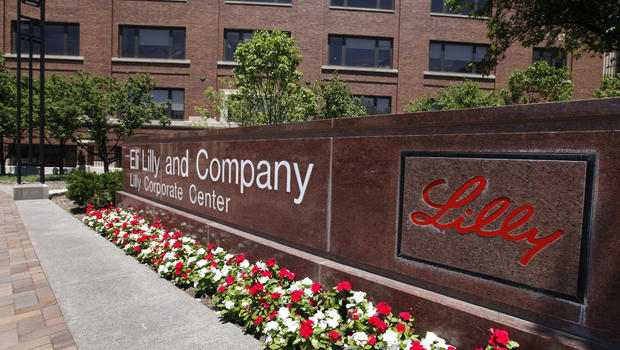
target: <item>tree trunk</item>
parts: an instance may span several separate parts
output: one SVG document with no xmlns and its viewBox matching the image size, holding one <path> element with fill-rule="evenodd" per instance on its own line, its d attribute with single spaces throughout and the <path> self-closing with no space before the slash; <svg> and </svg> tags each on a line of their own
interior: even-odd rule
<svg viewBox="0 0 620 350">
<path fill-rule="evenodd" d="M 4 146 L 3 135 L 0 135 L 0 175 L 6 175 L 5 162 Z"/>
</svg>

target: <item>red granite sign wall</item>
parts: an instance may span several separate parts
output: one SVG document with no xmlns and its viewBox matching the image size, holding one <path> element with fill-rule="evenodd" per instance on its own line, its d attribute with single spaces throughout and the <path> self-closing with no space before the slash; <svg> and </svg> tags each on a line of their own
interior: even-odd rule
<svg viewBox="0 0 620 350">
<path fill-rule="evenodd" d="M 383 276 L 390 281 L 374 287 L 371 276 L 364 280 L 371 293 L 398 306 L 414 308 L 420 322 L 438 317 L 443 321 L 428 328 L 451 334 L 469 348 L 468 332 L 488 328 L 490 318 L 527 339 L 523 348 L 536 348 L 542 336 L 546 349 L 588 349 L 620 344 L 620 319 L 620 288 L 615 280 L 620 264 L 620 233 L 617 229 L 620 163 L 620 99 L 603 100 L 319 121 L 263 127 L 169 133 L 161 137 L 132 137 L 123 147 L 123 192 L 118 193 L 119 204 L 168 213 L 170 223 L 185 231 L 192 230 L 206 242 L 232 244 L 232 250 L 261 260 L 275 254 L 326 285 L 340 278 L 361 281 L 365 273 Z M 406 292 L 396 282 L 419 289 Z M 438 298 L 451 298 L 439 304 Z M 541 331 L 552 330 L 552 337 Z"/>
</svg>

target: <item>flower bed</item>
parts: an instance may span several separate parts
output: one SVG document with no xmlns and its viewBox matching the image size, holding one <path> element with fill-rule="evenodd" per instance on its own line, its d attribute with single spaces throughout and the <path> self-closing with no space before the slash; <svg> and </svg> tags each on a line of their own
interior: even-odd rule
<svg viewBox="0 0 620 350">
<path fill-rule="evenodd" d="M 144 218 L 117 208 L 97 210 L 89 208 L 83 220 L 86 224 L 141 262 L 150 265 L 159 275 L 172 281 L 181 288 L 195 287 L 201 295 L 210 296 L 223 319 L 241 325 L 249 333 L 265 336 L 265 347 L 271 349 L 328 349 L 333 348 L 356 349 L 378 349 L 451 350 L 455 349 L 431 331 L 423 337 L 415 333 L 413 326 L 413 317 L 405 312 L 395 315 L 388 304 L 381 302 L 376 305 L 366 299 L 366 292 L 353 290 L 351 284 L 345 280 L 329 290 L 307 278 L 297 281 L 294 273 L 277 265 L 274 259 L 252 264 L 242 254 L 234 255 L 212 244 L 204 246 L 178 232 L 170 232 L 157 222 L 149 224 Z M 509 339 L 507 331 L 491 329 L 492 335 L 486 349 L 512 349 L 519 346 Z"/>
</svg>

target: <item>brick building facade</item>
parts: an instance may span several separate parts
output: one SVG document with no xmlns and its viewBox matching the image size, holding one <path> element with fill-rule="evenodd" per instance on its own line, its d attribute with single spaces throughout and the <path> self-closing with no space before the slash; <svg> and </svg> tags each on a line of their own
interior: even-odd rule
<svg viewBox="0 0 620 350">
<path fill-rule="evenodd" d="M 47 19 L 58 33 L 52 43 L 48 34 L 47 71 L 69 74 L 80 68 L 96 75 L 113 75 L 121 79 L 129 73 L 146 72 L 152 74 L 160 91 L 156 93 L 159 99 L 172 99 L 174 125 L 185 125 L 197 115 L 194 106 L 204 103 L 203 93 L 208 87 L 225 88 L 219 79 L 232 76 L 233 61 L 228 57 L 235 40 L 256 29 L 278 29 L 289 32 L 296 38 L 303 60 L 299 68 L 304 73 L 303 82 L 330 77 L 336 72 L 351 86 L 357 95 L 366 96 L 368 101 L 377 104 L 372 113 L 401 113 L 410 99 L 435 93 L 438 89 L 467 78 L 478 81 L 483 88 L 506 87 L 509 72 L 527 67 L 542 51 L 515 46 L 508 51 L 506 59 L 490 75 L 484 76 L 462 65 L 470 53 L 473 60 L 484 52 L 488 43 L 485 23 L 457 13 L 450 13 L 442 8 L 443 0 L 245 0 L 68 0 L 58 1 L 48 0 L 47 5 Z M 570 54 L 554 61 L 567 66 L 573 73 L 574 99 L 590 98 L 601 81 L 603 65 L 600 55 L 583 54 L 577 61 Z M 15 36 L 16 0 L 3 0 L 0 21 L 2 29 L 2 47 L 9 67 L 15 67 Z M 59 54 L 54 54 L 48 49 L 55 46 Z"/>
</svg>

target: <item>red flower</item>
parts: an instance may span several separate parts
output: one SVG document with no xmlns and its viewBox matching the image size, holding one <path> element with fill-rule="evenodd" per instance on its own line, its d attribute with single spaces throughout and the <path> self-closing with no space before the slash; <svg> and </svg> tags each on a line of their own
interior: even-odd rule
<svg viewBox="0 0 620 350">
<path fill-rule="evenodd" d="M 251 296 L 252 295 L 254 295 L 258 293 L 258 292 L 263 290 L 263 285 L 259 283 L 258 283 L 253 286 L 249 288 Z"/>
<path fill-rule="evenodd" d="M 369 337 L 369 341 L 368 339 L 367 344 L 372 345 L 374 345 L 376 342 L 376 337 L 375 339 L 374 335 L 370 334 Z"/>
<path fill-rule="evenodd" d="M 254 322 L 254 324 L 258 324 L 262 322 L 262 315 L 258 315 L 258 317 Z"/>
<path fill-rule="evenodd" d="M 216 245 L 214 244 L 210 244 L 205 247 L 207 248 L 205 249 L 210 250 L 216 247 Z"/>
<path fill-rule="evenodd" d="M 205 258 L 207 260 L 212 260 L 214 257 L 214 255 L 210 253 L 206 255 Z"/>
<path fill-rule="evenodd" d="M 488 330 L 492 333 L 493 333 L 489 341 L 489 344 L 494 345 L 500 344 L 506 346 L 509 340 L 510 340 L 508 332 L 504 330 L 493 330 L 495 329 L 491 328 Z"/>
<path fill-rule="evenodd" d="M 320 291 L 322 287 L 322 285 L 318 283 L 314 283 L 311 288 L 312 292 L 314 292 L 315 293 Z"/>
<path fill-rule="evenodd" d="M 396 330 L 401 333 L 405 333 L 406 327 L 404 324 L 400 323 L 396 325 Z"/>
<path fill-rule="evenodd" d="M 421 346 L 419 342 L 412 342 L 412 344 L 410 348 L 410 350 L 428 350 L 426 349 L 425 348 Z"/>
<path fill-rule="evenodd" d="M 387 303 L 383 302 L 379 302 L 377 306 L 377 307 L 376 311 L 381 314 L 386 315 L 386 316 L 390 314 L 391 310 L 391 308 Z"/>
<path fill-rule="evenodd" d="M 176 263 L 175 266 L 178 270 L 179 269 L 182 268 L 183 264 L 183 262 L 180 262 L 180 261 Z"/>
<path fill-rule="evenodd" d="M 271 267 L 275 265 L 275 258 L 272 258 L 266 261 L 267 266 Z"/>
<path fill-rule="evenodd" d="M 135 246 L 134 249 L 134 251 L 139 252 L 141 251 L 141 247 L 139 246 Z"/>
<path fill-rule="evenodd" d="M 412 316 L 408 313 L 406 312 L 402 312 L 398 315 L 405 321 L 409 321 L 411 317 Z"/>
<path fill-rule="evenodd" d="M 182 243 L 180 241 L 176 241 L 173 246 L 176 248 L 178 248 L 182 247 Z"/>
<path fill-rule="evenodd" d="M 379 318 L 375 316 L 371 316 L 368 321 L 371 324 L 377 327 L 377 331 L 380 333 L 386 332 L 385 331 L 388 325 L 383 321 Z"/>
<path fill-rule="evenodd" d="M 155 258 L 154 258 L 151 260 L 152 264 L 156 264 L 158 260 Z"/>
<path fill-rule="evenodd" d="M 175 274 L 175 275 L 179 275 L 183 272 L 179 269 L 176 269 Z"/>
<path fill-rule="evenodd" d="M 311 320 L 303 320 L 301 324 L 300 330 L 300 334 L 304 337 L 306 338 L 310 337 L 313 333 L 312 325 L 315 323 Z"/>
<path fill-rule="evenodd" d="M 220 286 L 217 291 L 220 292 L 222 292 L 226 290 L 226 287 L 224 286 Z"/>
<path fill-rule="evenodd" d="M 297 290 L 291 293 L 291 300 L 294 302 L 298 302 L 305 293 L 303 290 Z"/>
<path fill-rule="evenodd" d="M 339 332 L 335 331 L 328 331 L 328 333 L 330 337 L 330 342 L 337 341 L 340 336 Z"/>
<path fill-rule="evenodd" d="M 452 346 L 448 346 L 447 350 L 456 350 L 456 348 Z"/>
<path fill-rule="evenodd" d="M 275 293 L 271 294 L 270 298 L 272 299 L 276 299 L 280 297 L 282 295 L 279 293 Z"/>
<path fill-rule="evenodd" d="M 235 279 L 233 276 L 228 276 L 228 278 L 227 276 L 225 280 L 226 284 L 228 284 L 229 285 L 233 283 Z"/>
<path fill-rule="evenodd" d="M 342 292 L 344 290 L 351 290 L 351 286 L 350 282 L 346 281 L 342 281 L 344 282 L 340 282 L 337 286 L 338 291 Z"/>
</svg>

